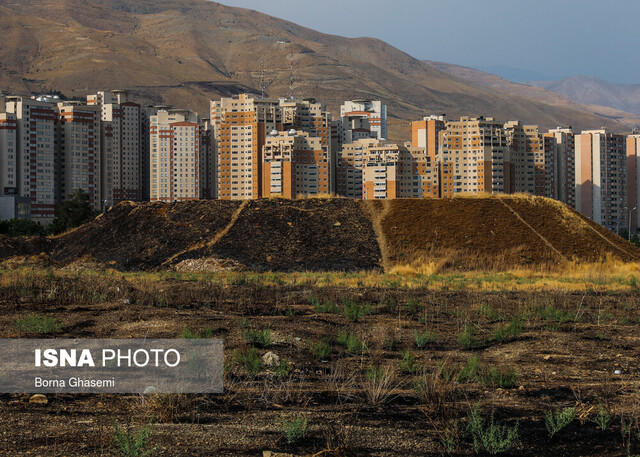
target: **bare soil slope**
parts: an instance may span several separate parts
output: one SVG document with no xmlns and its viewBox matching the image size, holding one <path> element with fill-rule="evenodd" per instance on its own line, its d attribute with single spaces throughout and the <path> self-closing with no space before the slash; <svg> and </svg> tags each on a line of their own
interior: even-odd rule
<svg viewBox="0 0 640 457">
<path fill-rule="evenodd" d="M 0 259 L 46 253 L 56 262 L 66 265 L 88 256 L 105 265 L 123 271 L 174 269 L 185 261 L 205 260 L 222 269 L 227 265 L 257 271 L 356 271 L 376 269 L 390 270 L 397 266 L 434 262 L 446 269 L 503 269 L 521 266 L 550 266 L 573 260 L 591 262 L 610 256 L 626 261 L 640 261 L 639 249 L 560 203 L 544 198 L 502 197 L 373 201 L 357 201 L 343 198 L 295 200 L 276 199 L 247 201 L 204 201 L 169 204 L 157 203 L 122 203 L 95 220 L 66 234 L 51 238 L 14 239 L 0 238 Z"/>
<path fill-rule="evenodd" d="M 519 265 L 535 265 L 559 263 L 568 260 L 597 261 L 611 254 L 625 261 L 640 260 L 640 250 L 626 241 L 559 202 L 539 197 L 528 198 L 500 196 L 499 197 L 408 200 L 389 201 L 380 222 L 385 239 L 389 265 L 408 264 L 425 260 L 446 261 L 461 266 L 466 264 L 470 268 L 495 268 Z M 384 202 L 366 202 L 378 206 L 383 211 Z"/>
</svg>

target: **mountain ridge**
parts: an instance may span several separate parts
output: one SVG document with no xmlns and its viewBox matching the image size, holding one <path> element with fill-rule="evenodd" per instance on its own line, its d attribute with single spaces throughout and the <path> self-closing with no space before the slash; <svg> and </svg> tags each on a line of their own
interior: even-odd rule
<svg viewBox="0 0 640 457">
<path fill-rule="evenodd" d="M 257 12 L 201 0 L 162 0 L 157 2 L 124 0 L 32 0 L 28 4 L 0 0 L 0 28 L 7 39 L 0 52 L 0 89 L 21 93 L 61 92 L 66 96 L 80 98 L 95 91 L 119 88 L 128 90 L 143 103 L 156 104 L 160 103 L 190 108 L 207 117 L 209 99 L 241 92 L 260 94 L 261 64 L 264 60 L 267 96 L 289 96 L 291 55 L 293 59 L 295 95 L 323 99 L 334 114 L 342 101 L 354 98 L 377 98 L 386 101 L 391 119 L 390 139 L 407 140 L 409 135 L 408 121 L 428 114 L 446 112 L 451 118 L 463 115 L 490 115 L 503 120 L 515 119 L 538 124 L 543 128 L 570 123 L 583 127 L 605 126 L 619 130 L 627 129 L 624 116 L 600 116 L 580 106 L 558 106 L 477 85 L 447 74 L 375 38 L 347 38 L 326 34 Z"/>
</svg>

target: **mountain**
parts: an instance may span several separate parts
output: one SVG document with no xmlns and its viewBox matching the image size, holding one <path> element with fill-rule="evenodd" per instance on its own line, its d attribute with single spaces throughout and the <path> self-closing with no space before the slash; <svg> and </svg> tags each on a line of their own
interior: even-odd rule
<svg viewBox="0 0 640 457">
<path fill-rule="evenodd" d="M 513 82 L 494 74 L 488 73 L 472 68 L 441 62 L 427 61 L 427 63 L 437 69 L 454 77 L 462 79 L 472 84 L 476 84 L 502 92 L 525 98 L 532 99 L 560 108 L 588 111 L 599 116 L 616 120 L 628 126 L 636 127 L 640 125 L 640 111 L 635 111 L 614 106 L 613 104 L 605 104 L 606 100 L 597 100 L 580 99 L 569 94 L 565 94 L 550 87 L 551 82 L 519 83 Z M 580 123 L 570 122 L 562 125 L 571 125 L 581 129 Z M 638 99 L 640 102 L 640 90 L 638 90 Z M 604 122 L 601 126 L 607 126 Z"/>
<path fill-rule="evenodd" d="M 490 66 L 474 66 L 474 68 L 483 72 L 494 74 L 511 81 L 519 83 L 524 83 L 530 81 L 550 81 L 559 79 L 559 77 L 550 75 L 535 71 L 499 65 L 492 65 Z"/>
<path fill-rule="evenodd" d="M 587 76 L 572 76 L 565 79 L 550 81 L 539 81 L 531 82 L 530 84 L 537 86 L 562 95 L 567 98 L 582 104 L 608 106 L 623 111 L 640 114 L 640 84 L 616 84 L 596 78 Z"/>
<path fill-rule="evenodd" d="M 415 119 L 430 113 L 446 113 L 452 117 L 463 115 L 491 115 L 499 119 L 517 119 L 547 127 L 566 124 L 582 127 L 607 126 L 617 130 L 626 130 L 624 117 L 597 114 L 579 105 L 561 106 L 476 84 L 450 75 L 379 40 L 370 38 L 349 39 L 320 33 L 258 12 L 201 0 L 33 0 L 26 2 L 0 0 L 0 90 L 22 93 L 62 92 L 65 96 L 82 98 L 93 91 L 118 88 L 130 90 L 133 95 L 145 103 L 164 103 L 193 109 L 206 116 L 209 99 L 246 91 L 260 94 L 262 60 L 265 68 L 264 77 L 267 95 L 276 97 L 289 95 L 291 59 L 293 63 L 295 96 L 311 96 L 325 101 L 335 114 L 342 100 L 356 98 L 379 98 L 387 103 L 391 119 L 390 139 L 406 139 L 410 133 L 405 119 Z"/>
</svg>

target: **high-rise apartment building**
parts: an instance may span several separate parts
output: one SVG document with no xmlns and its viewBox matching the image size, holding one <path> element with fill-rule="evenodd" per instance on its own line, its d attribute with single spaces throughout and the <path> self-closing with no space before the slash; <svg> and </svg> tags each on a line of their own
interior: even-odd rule
<svg viewBox="0 0 640 457">
<path fill-rule="evenodd" d="M 31 216 L 34 221 L 45 224 L 51 221 L 55 216 L 55 159 L 54 155 L 55 145 L 55 116 L 53 104 L 48 102 L 25 97 L 12 96 L 5 98 L 0 107 L 6 113 L 5 118 L 10 118 L 16 122 L 16 136 L 15 149 L 13 153 L 6 152 L 7 169 L 12 168 L 16 171 L 13 179 L 7 179 L 7 189 L 0 189 L 5 194 L 13 194 L 30 198 L 31 204 Z M 13 181 L 13 185 L 9 185 L 9 181 Z"/>
<path fill-rule="evenodd" d="M 361 139 L 374 138 L 379 140 L 388 138 L 387 129 L 387 107 L 380 101 L 365 100 L 359 100 L 345 101 L 341 107 L 340 140 L 341 144 L 349 144 Z"/>
<path fill-rule="evenodd" d="M 268 136 L 272 132 L 286 132 L 293 130 L 306 132 L 311 137 L 320 138 L 322 150 L 329 162 L 329 192 L 333 192 L 335 186 L 333 169 L 335 161 L 336 139 L 331 116 L 322 104 L 313 99 L 295 100 L 254 98 L 246 94 L 242 94 L 237 97 L 211 101 L 211 120 L 215 145 L 218 157 L 218 196 L 223 199 L 246 199 L 259 198 L 266 187 L 262 184 L 262 152 Z"/>
<path fill-rule="evenodd" d="M 411 146 L 417 148 L 422 148 L 428 156 L 433 158 L 435 162 L 440 147 L 439 138 L 439 133 L 446 129 L 446 115 L 436 116 L 433 115 L 425 117 L 420 121 L 413 121 L 411 124 Z"/>
<path fill-rule="evenodd" d="M 626 173 L 627 158 L 626 149 L 626 140 L 624 136 L 608 133 L 604 130 L 584 131 L 575 137 L 575 173 L 576 195 L 576 209 L 587 217 L 613 231 L 619 232 L 627 226 L 627 203 L 626 194 L 627 190 Z"/>
<path fill-rule="evenodd" d="M 200 127 L 197 115 L 189 110 L 164 110 L 159 110 L 157 114 L 150 117 L 150 201 L 172 202 L 201 199 L 200 176 Z"/>
<path fill-rule="evenodd" d="M 101 125 L 103 138 L 110 138 L 111 142 L 110 152 L 103 148 L 103 197 L 107 200 L 108 205 L 126 200 L 141 201 L 143 197 L 144 174 L 145 170 L 142 135 L 141 116 L 141 106 L 128 100 L 128 95 L 126 91 L 99 92 L 94 95 L 87 96 L 88 105 L 100 106 L 101 112 Z M 111 188 L 104 187 L 106 183 L 110 183 Z"/>
<path fill-rule="evenodd" d="M 330 163 L 328 154 L 323 148 L 322 138 L 310 136 L 307 132 L 292 130 L 288 132 L 280 132 L 274 131 L 267 137 L 263 149 L 262 180 L 263 186 L 262 193 L 263 197 L 279 195 L 285 198 L 323 194 L 328 194 L 330 187 Z"/>
<path fill-rule="evenodd" d="M 510 154 L 511 166 L 512 174 L 511 187 L 504 190 L 505 193 L 518 192 L 528 193 L 534 196 L 536 184 L 535 174 L 536 166 L 535 168 L 536 154 L 539 166 L 544 167 L 544 144 L 537 126 L 524 125 L 519 121 L 509 121 L 504 126 L 507 138 L 507 142 Z M 544 178 L 542 178 L 543 184 L 544 187 Z"/>
<path fill-rule="evenodd" d="M 357 140 L 353 143 L 343 145 L 339 151 L 337 156 L 336 179 L 336 190 L 338 195 L 348 198 L 361 199 L 363 196 L 363 174 L 364 162 L 368 149 L 379 144 L 379 140 L 371 139 L 365 139 Z"/>
<path fill-rule="evenodd" d="M 217 174 L 217 154 L 215 150 L 216 143 L 213 137 L 212 127 L 209 119 L 201 119 L 199 131 L 200 137 L 200 176 L 201 198 L 206 199 L 217 199 L 217 186 L 216 182 Z"/>
<path fill-rule="evenodd" d="M 57 188 L 57 202 L 61 203 L 66 197 L 77 189 L 81 189 L 88 193 L 91 206 L 96 210 L 103 210 L 108 202 L 110 195 L 103 199 L 102 166 L 101 160 L 102 152 L 101 115 L 99 106 L 90 106 L 72 102 L 59 102 L 56 111 L 56 170 L 58 183 Z M 107 191 L 111 188 L 111 183 L 104 183 Z M 109 149 L 110 145 L 106 144 L 104 149 Z M 105 135 L 105 141 L 111 139 Z"/>
<path fill-rule="evenodd" d="M 558 128 L 550 130 L 543 136 L 552 140 L 551 146 L 553 149 L 553 163 L 547 163 L 546 166 L 553 169 L 553 179 L 548 197 L 556 199 L 574 208 L 576 204 L 575 201 L 575 136 L 571 128 L 558 127 Z"/>
<path fill-rule="evenodd" d="M 17 177 L 18 173 L 17 160 L 17 143 L 18 139 L 17 128 L 17 122 L 15 114 L 3 112 L 5 107 L 4 101 L 0 96 L 0 195 L 17 195 Z"/>
<path fill-rule="evenodd" d="M 634 134 L 627 137 L 626 143 L 627 155 L 627 206 L 626 210 L 628 213 L 630 230 L 632 234 L 637 233 L 640 226 L 640 214 L 638 206 L 640 202 L 640 134 Z"/>
<path fill-rule="evenodd" d="M 512 193 L 514 188 L 515 169 L 511 159 L 511 150 L 509 144 L 509 139 L 502 123 L 496 121 L 492 118 L 477 118 L 461 117 L 460 121 L 451 121 L 447 122 L 446 130 L 440 132 L 440 153 L 438 158 L 443 170 L 441 174 L 441 196 L 445 197 L 464 192 L 475 193 L 481 192 L 494 193 Z"/>
<path fill-rule="evenodd" d="M 259 114 L 263 120 L 268 119 L 271 127 L 281 124 L 281 114 L 275 102 L 269 103 L 263 102 L 257 105 L 254 99 L 242 93 L 236 98 L 223 98 L 219 101 L 211 101 L 211 121 L 213 129 L 213 134 L 217 147 L 218 158 L 217 162 L 218 168 L 217 178 L 218 198 L 226 200 L 242 200 L 259 198 L 261 189 L 261 170 L 260 147 L 268 125 L 263 121 L 259 127 L 258 118 Z"/>
</svg>

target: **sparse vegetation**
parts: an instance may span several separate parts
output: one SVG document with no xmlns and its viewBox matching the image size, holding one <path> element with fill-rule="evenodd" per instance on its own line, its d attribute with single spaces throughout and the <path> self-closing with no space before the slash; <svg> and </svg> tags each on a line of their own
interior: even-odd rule
<svg viewBox="0 0 640 457">
<path fill-rule="evenodd" d="M 337 339 L 338 343 L 344 346 L 346 350 L 349 354 L 358 355 L 364 353 L 367 349 L 366 344 L 354 334 L 345 332 L 339 332 Z"/>
<path fill-rule="evenodd" d="M 143 457 L 149 455 L 154 449 L 148 449 L 149 445 L 149 439 L 151 427 L 148 425 L 144 428 L 138 430 L 132 429 L 127 430 L 122 428 L 117 424 L 114 424 L 113 431 L 113 444 L 119 457 Z"/>
<path fill-rule="evenodd" d="M 257 347 L 264 348 L 268 347 L 271 343 L 271 333 L 270 329 L 255 329 L 249 328 L 245 330 L 244 335 L 245 340 L 250 344 Z"/>
<path fill-rule="evenodd" d="M 257 349 L 253 347 L 243 350 L 238 350 L 235 355 L 235 362 L 239 365 L 251 376 L 256 376 L 261 373 L 264 369 L 264 365 L 260 356 Z"/>
<path fill-rule="evenodd" d="M 282 435 L 288 444 L 294 444 L 300 441 L 306 436 L 308 427 L 308 422 L 306 418 L 301 415 L 299 415 L 293 418 L 288 418 L 284 416 L 281 419 L 281 431 Z"/>
<path fill-rule="evenodd" d="M 416 347 L 422 349 L 435 342 L 437 338 L 436 334 L 433 332 L 427 330 L 422 332 L 414 332 L 414 339 Z"/>
<path fill-rule="evenodd" d="M 489 420 L 484 419 L 480 414 L 479 409 L 476 405 L 469 413 L 467 420 L 467 434 L 471 437 L 474 451 L 478 454 L 484 452 L 493 455 L 509 451 L 519 444 L 518 423 L 513 426 L 503 425 L 495 421 L 493 412 Z"/>
<path fill-rule="evenodd" d="M 26 334 L 49 334 L 61 332 L 62 325 L 53 317 L 36 314 L 31 314 L 27 316 L 17 319 L 16 326 L 20 331 Z"/>
<path fill-rule="evenodd" d="M 545 414 L 545 425 L 550 437 L 552 437 L 571 423 L 576 417 L 576 407 L 568 407 L 557 411 L 552 409 Z"/>
</svg>

